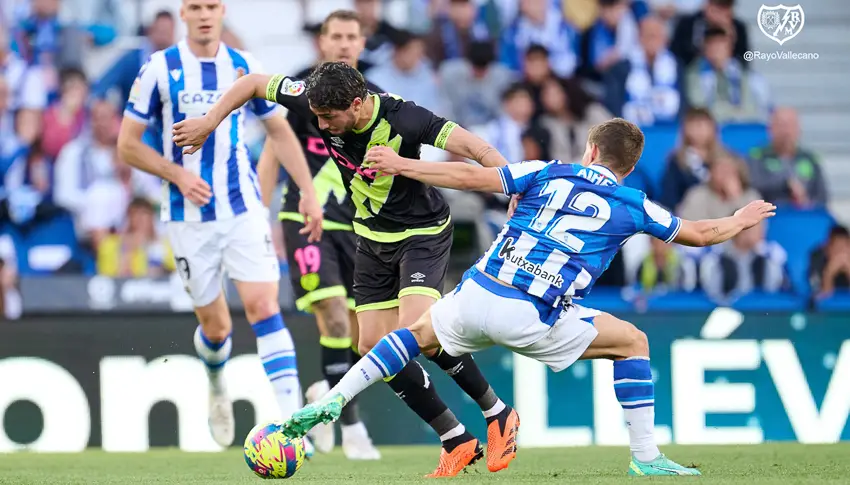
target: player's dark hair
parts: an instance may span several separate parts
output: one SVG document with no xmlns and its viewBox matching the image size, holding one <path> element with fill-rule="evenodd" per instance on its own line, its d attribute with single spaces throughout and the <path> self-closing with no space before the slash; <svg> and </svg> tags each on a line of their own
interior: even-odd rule
<svg viewBox="0 0 850 485">
<path fill-rule="evenodd" d="M 327 34 L 329 23 L 334 20 L 345 21 L 352 21 L 357 23 L 361 31 L 363 26 L 361 19 L 358 13 L 354 11 L 340 9 L 342 10 L 335 10 L 329 14 L 321 25 L 320 34 L 324 35 Z"/>
<path fill-rule="evenodd" d="M 356 69 L 343 62 L 326 62 L 319 65 L 306 80 L 306 96 L 311 106 L 316 109 L 347 110 L 357 98 L 365 100 L 368 94 L 365 80 L 360 72 Z"/>
<path fill-rule="evenodd" d="M 641 129 L 635 124 L 621 118 L 615 118 L 594 126 L 589 130 L 588 142 L 598 147 L 600 162 L 620 176 L 626 175 L 636 164 L 643 152 L 645 139 Z"/>
<path fill-rule="evenodd" d="M 730 8 L 734 7 L 735 1 L 736 0 L 709 0 L 708 3 L 715 6 Z"/>
</svg>

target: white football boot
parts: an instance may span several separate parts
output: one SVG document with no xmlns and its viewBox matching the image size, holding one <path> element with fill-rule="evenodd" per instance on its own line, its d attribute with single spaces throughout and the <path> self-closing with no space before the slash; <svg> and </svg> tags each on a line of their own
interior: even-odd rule
<svg viewBox="0 0 850 485">
<path fill-rule="evenodd" d="M 366 428 L 362 421 L 354 424 L 341 426 L 342 434 L 342 446 L 345 456 L 350 460 L 379 460 L 381 456 L 380 452 L 373 444 Z"/>
<path fill-rule="evenodd" d="M 333 449 L 335 445 L 335 430 L 333 422 L 325 424 L 319 424 L 312 429 L 308 434 L 316 451 L 323 453 L 330 453 Z M 307 389 L 305 395 L 309 405 L 319 400 L 327 394 L 330 390 L 329 384 L 325 379 L 314 383 Z"/>
<path fill-rule="evenodd" d="M 209 401 L 209 420 L 208 422 L 211 434 L 215 442 L 226 449 L 233 444 L 235 437 L 235 422 L 231 400 L 223 387 L 217 391 L 211 391 Z"/>
</svg>

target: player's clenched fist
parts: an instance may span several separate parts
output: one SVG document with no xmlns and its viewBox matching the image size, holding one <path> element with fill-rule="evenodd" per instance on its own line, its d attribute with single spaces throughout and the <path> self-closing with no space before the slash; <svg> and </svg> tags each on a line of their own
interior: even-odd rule
<svg viewBox="0 0 850 485">
<path fill-rule="evenodd" d="M 204 144 L 209 136 L 216 128 L 215 123 L 206 116 L 188 119 L 175 124 L 172 131 L 173 139 L 174 143 L 181 147 L 186 147 L 183 151 L 184 154 L 192 154 L 199 150 Z"/>
<path fill-rule="evenodd" d="M 182 194 L 194 204 L 199 207 L 204 206 L 209 203 L 212 195 L 211 187 L 198 175 L 183 169 L 178 172 L 175 182 Z"/>
<path fill-rule="evenodd" d="M 734 216 L 740 219 L 744 224 L 746 229 L 747 228 L 753 227 L 765 219 L 775 215 L 776 205 L 760 200 L 750 202 L 750 203 L 735 212 Z"/>
<path fill-rule="evenodd" d="M 384 146 L 378 146 L 370 149 L 366 156 L 366 161 L 369 162 L 369 168 L 375 169 L 386 174 L 394 175 L 398 175 L 406 168 L 408 161 L 396 153 L 392 148 Z"/>
</svg>

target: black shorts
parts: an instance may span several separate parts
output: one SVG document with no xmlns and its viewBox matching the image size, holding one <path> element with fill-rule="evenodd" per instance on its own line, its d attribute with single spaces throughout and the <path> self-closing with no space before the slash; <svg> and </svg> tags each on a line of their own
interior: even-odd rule
<svg viewBox="0 0 850 485">
<path fill-rule="evenodd" d="M 448 266 L 453 237 L 453 226 L 450 225 L 438 235 L 413 236 L 397 243 L 381 243 L 369 240 L 362 237 L 358 238 L 354 278 L 354 295 L 357 312 L 393 308 L 399 306 L 399 298 L 412 294 L 432 296 L 436 300 L 441 298 Z"/>
<path fill-rule="evenodd" d="M 282 225 L 290 276 L 298 310 L 310 311 L 313 303 L 333 297 L 343 297 L 348 299 L 349 307 L 354 308 L 353 294 L 354 260 L 357 237 L 352 231 L 340 230 L 324 230 L 320 242 L 309 244 L 306 236 L 298 233 L 305 226 L 300 222 L 284 220 Z"/>
</svg>

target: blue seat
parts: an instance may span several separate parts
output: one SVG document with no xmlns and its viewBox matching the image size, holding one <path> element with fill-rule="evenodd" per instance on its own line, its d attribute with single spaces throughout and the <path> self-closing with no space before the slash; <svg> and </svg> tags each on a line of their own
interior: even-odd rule
<svg viewBox="0 0 850 485">
<path fill-rule="evenodd" d="M 49 272 L 41 271 L 33 268 L 29 260 L 29 254 L 30 250 L 39 246 L 64 246 L 69 249 L 72 259 L 82 257 L 82 253 L 77 240 L 73 220 L 70 215 L 61 214 L 43 223 L 29 227 L 24 231 L 18 231 L 18 236 L 16 240 L 16 248 L 18 255 L 19 272 L 23 275 L 30 275 L 49 274 Z M 82 260 L 84 268 L 87 263 Z"/>
<path fill-rule="evenodd" d="M 720 138 L 726 146 L 742 156 L 747 156 L 752 148 L 762 146 L 768 143 L 768 130 L 766 126 L 762 124 L 729 124 L 721 126 Z"/>
<path fill-rule="evenodd" d="M 794 290 L 800 295 L 809 295 L 808 270 L 810 253 L 824 243 L 835 222 L 833 218 L 825 208 L 805 209 L 806 210 L 784 207 L 777 210 L 776 216 L 768 221 L 767 238 L 780 244 L 788 252 L 788 270 Z"/>
<path fill-rule="evenodd" d="M 646 311 L 712 311 L 717 305 L 713 302 L 702 292 L 671 292 L 665 294 L 652 296 L 646 301 Z"/>
<path fill-rule="evenodd" d="M 806 310 L 806 299 L 798 295 L 786 293 L 776 293 L 772 294 L 768 293 L 754 292 L 743 296 L 733 303 L 732 307 L 740 311 L 751 311 L 755 312 L 770 311 L 776 311 L 793 312 Z"/>
<path fill-rule="evenodd" d="M 837 290 L 831 297 L 817 301 L 815 305 L 818 311 L 831 312 L 846 312 L 850 311 L 850 291 L 846 290 Z"/>
<path fill-rule="evenodd" d="M 661 181 L 666 170 L 666 165 L 667 157 L 677 144 L 679 129 L 677 125 L 660 125 L 642 128 L 645 135 L 645 143 L 644 150 L 637 166 L 637 170 L 641 171 L 649 181 L 649 185 L 653 194 L 657 194 L 660 189 Z"/>
</svg>

